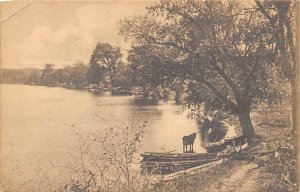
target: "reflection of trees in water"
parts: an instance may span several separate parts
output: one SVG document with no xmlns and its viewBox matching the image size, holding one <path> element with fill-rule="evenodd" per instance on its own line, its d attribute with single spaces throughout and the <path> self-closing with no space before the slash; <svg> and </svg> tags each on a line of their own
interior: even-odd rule
<svg viewBox="0 0 300 192">
<path fill-rule="evenodd" d="M 154 117 L 161 117 L 163 113 L 163 110 L 159 109 L 157 103 L 153 103 L 138 99 L 133 99 L 131 104 L 135 107 L 133 107 L 128 108 L 132 111 L 129 112 L 130 118 L 132 122 L 144 121 L 148 121 Z"/>
<path fill-rule="evenodd" d="M 145 97 L 135 98 L 134 100 L 134 104 L 147 106 L 152 105 L 157 105 L 159 101 L 159 100 L 154 98 L 150 98 L 147 96 Z"/>
</svg>

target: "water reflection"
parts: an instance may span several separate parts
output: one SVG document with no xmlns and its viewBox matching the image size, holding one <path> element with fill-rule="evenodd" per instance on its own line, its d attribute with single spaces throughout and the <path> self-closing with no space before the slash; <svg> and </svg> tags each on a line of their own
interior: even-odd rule
<svg viewBox="0 0 300 192">
<path fill-rule="evenodd" d="M 55 162 L 59 164 L 66 164 L 70 159 L 70 150 L 78 145 L 78 138 L 74 132 L 81 134 L 100 130 L 99 135 L 105 128 L 117 125 L 141 125 L 146 122 L 146 129 L 141 152 L 146 151 L 171 151 L 182 152 L 182 137 L 197 131 L 197 124 L 192 120 L 187 120 L 184 114 L 177 114 L 178 107 L 170 104 L 148 105 L 139 105 L 136 101 L 133 96 L 113 96 L 108 92 L 104 92 L 98 95 L 94 95 L 88 92 L 55 88 L 13 85 L 1 85 L 1 108 L 2 112 L 1 117 L 2 140 L 1 153 L 1 167 L 5 167 L 5 169 L 1 169 L 1 173 L 7 177 L 9 182 L 9 186 L 16 184 L 40 170 L 49 168 L 49 162 Z M 205 150 L 200 147 L 200 136 L 198 135 L 196 139 L 195 148 L 196 152 L 202 152 Z"/>
</svg>

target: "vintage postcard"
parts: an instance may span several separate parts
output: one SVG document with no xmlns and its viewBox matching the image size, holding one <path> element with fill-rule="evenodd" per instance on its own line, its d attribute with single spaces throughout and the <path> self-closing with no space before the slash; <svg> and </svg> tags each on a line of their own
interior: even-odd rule
<svg viewBox="0 0 300 192">
<path fill-rule="evenodd" d="M 204 0 L 133 0 L 100 1 L 25 1 L 0 2 L 0 46 L 1 69 L 0 146 L 0 192 L 164 192 L 192 192 L 297 192 L 297 128 L 299 124 L 297 103 L 299 103 L 299 81 L 297 70 L 298 41 L 296 37 L 299 20 L 299 6 L 297 1 L 239 0 L 208 1 Z"/>
</svg>

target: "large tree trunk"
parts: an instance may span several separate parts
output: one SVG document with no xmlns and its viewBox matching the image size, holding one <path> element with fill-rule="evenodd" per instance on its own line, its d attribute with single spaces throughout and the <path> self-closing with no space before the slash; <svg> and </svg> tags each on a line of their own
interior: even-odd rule
<svg viewBox="0 0 300 192">
<path fill-rule="evenodd" d="M 250 110 L 244 110 L 240 112 L 239 111 L 238 115 L 241 127 L 242 127 L 243 135 L 248 138 L 254 137 L 255 133 L 250 116 Z"/>
</svg>

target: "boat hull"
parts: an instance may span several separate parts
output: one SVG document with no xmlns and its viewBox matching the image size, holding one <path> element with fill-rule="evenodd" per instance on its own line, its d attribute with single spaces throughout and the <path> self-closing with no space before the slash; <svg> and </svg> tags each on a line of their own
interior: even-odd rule
<svg viewBox="0 0 300 192">
<path fill-rule="evenodd" d="M 168 174 L 187 169 L 191 168 L 216 161 L 222 159 L 234 158 L 237 157 L 238 153 L 243 150 L 249 145 L 246 143 L 235 147 L 228 148 L 220 152 L 216 153 L 171 153 L 147 152 L 140 155 L 144 158 L 141 162 L 142 174 Z"/>
<path fill-rule="evenodd" d="M 143 157 L 143 161 L 159 161 L 163 162 L 174 161 L 181 161 L 198 160 L 213 159 L 217 157 L 217 153 L 209 153 L 211 154 L 205 153 L 190 153 L 192 154 L 184 153 L 146 153 L 140 155 Z"/>
<path fill-rule="evenodd" d="M 190 153 L 192 154 L 184 153 L 146 153 L 140 155 L 144 158 L 141 162 L 142 173 L 161 174 L 167 174 L 186 169 L 198 166 L 207 163 L 214 161 L 219 160 L 219 159 L 216 153 L 210 153 L 212 154 L 204 153 Z"/>
</svg>

